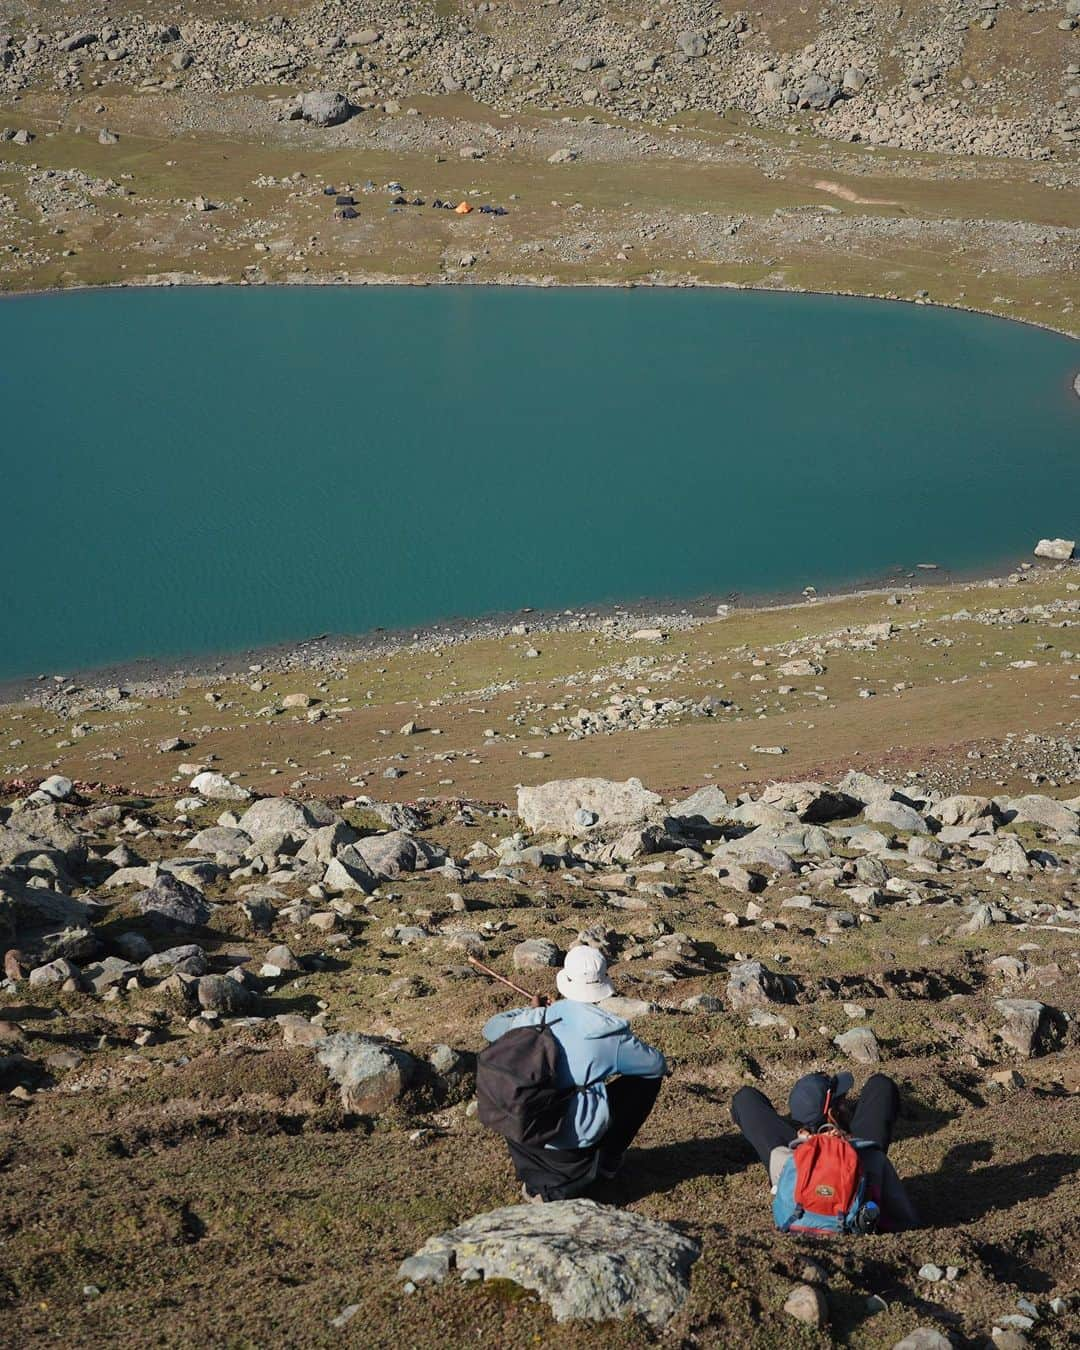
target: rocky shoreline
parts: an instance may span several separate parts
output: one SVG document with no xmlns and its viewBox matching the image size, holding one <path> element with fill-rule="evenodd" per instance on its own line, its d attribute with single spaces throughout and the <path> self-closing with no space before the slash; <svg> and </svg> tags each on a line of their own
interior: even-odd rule
<svg viewBox="0 0 1080 1350">
<path fill-rule="evenodd" d="M 62 673 L 0 679 L 0 706 L 26 701 L 48 706 L 66 703 L 76 692 L 80 701 L 108 698 L 120 687 L 139 698 L 168 697 L 186 685 L 200 685 L 248 672 L 318 671 L 376 657 L 391 657 L 407 650 L 430 652 L 483 639 L 506 638 L 525 622 L 530 633 L 603 632 L 627 637 L 633 630 L 683 630 L 724 617 L 735 610 L 776 610 L 857 596 L 881 595 L 968 582 L 994 589 L 1017 575 L 993 564 L 987 571 L 954 571 L 929 562 L 920 570 L 903 570 L 892 583 L 881 579 L 829 588 L 808 587 L 803 593 L 716 596 L 585 606 L 546 610 L 527 607 L 505 614 L 454 619 L 429 624 L 348 635 L 322 634 L 308 638 L 242 648 L 226 653 L 194 654 L 186 657 L 137 659 Z M 1020 565 L 1030 575 L 1030 565 Z"/>
</svg>

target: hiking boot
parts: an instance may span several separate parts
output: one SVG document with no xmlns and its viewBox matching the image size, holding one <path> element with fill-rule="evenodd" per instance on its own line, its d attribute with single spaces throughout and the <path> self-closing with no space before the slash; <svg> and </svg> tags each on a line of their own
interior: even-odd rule
<svg viewBox="0 0 1080 1350">
<path fill-rule="evenodd" d="M 525 1183 L 522 1183 L 520 1194 L 523 1202 L 529 1204 L 545 1204 L 543 1196 L 538 1194 L 533 1194 L 529 1192 Z"/>
</svg>

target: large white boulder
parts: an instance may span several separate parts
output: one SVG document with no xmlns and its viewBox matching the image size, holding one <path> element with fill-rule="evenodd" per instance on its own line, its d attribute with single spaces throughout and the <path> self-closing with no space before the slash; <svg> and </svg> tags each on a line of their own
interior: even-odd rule
<svg viewBox="0 0 1080 1350">
<path fill-rule="evenodd" d="M 566 780 L 558 780 L 532 787 L 518 787 L 517 814 L 529 830 L 582 837 L 595 830 L 624 829 L 646 822 L 662 803 L 659 794 L 647 790 L 636 777 L 620 783 L 595 777 Z"/>
</svg>

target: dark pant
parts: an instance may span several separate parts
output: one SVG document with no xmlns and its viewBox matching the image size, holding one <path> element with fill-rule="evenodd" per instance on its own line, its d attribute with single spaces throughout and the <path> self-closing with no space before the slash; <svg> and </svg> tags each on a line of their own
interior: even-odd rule
<svg viewBox="0 0 1080 1350">
<path fill-rule="evenodd" d="M 662 1084 L 662 1078 L 618 1077 L 606 1085 L 610 1119 L 608 1130 L 598 1143 L 587 1148 L 564 1150 L 507 1142 L 518 1179 L 523 1182 L 530 1194 L 542 1196 L 546 1202 L 573 1198 L 583 1193 L 596 1178 L 599 1169 L 614 1169 L 650 1114 Z"/>
<path fill-rule="evenodd" d="M 734 1096 L 731 1107 L 732 1119 L 753 1148 L 768 1171 L 772 1149 L 789 1146 L 796 1134 L 798 1127 L 779 1115 L 765 1095 L 755 1088 L 743 1087 Z M 874 1074 L 861 1090 L 848 1127 L 852 1137 L 873 1141 L 886 1153 L 891 1143 L 894 1125 L 899 1112 L 899 1092 L 893 1080 L 883 1074 Z"/>
</svg>

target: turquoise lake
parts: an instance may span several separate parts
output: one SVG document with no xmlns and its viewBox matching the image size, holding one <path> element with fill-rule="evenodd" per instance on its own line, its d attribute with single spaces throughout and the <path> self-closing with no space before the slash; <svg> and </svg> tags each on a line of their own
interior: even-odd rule
<svg viewBox="0 0 1080 1350">
<path fill-rule="evenodd" d="M 1020 560 L 1040 536 L 1080 534 L 1080 401 L 1071 390 L 1080 344 L 1031 327 L 940 309 L 841 298 L 685 290 L 219 289 L 116 291 L 7 299 L 0 303 L 0 505 L 4 539 L 0 608 L 0 677 L 73 670 L 142 657 L 170 657 L 516 609 L 783 592 L 884 578 L 927 561 L 964 572 Z"/>
</svg>

